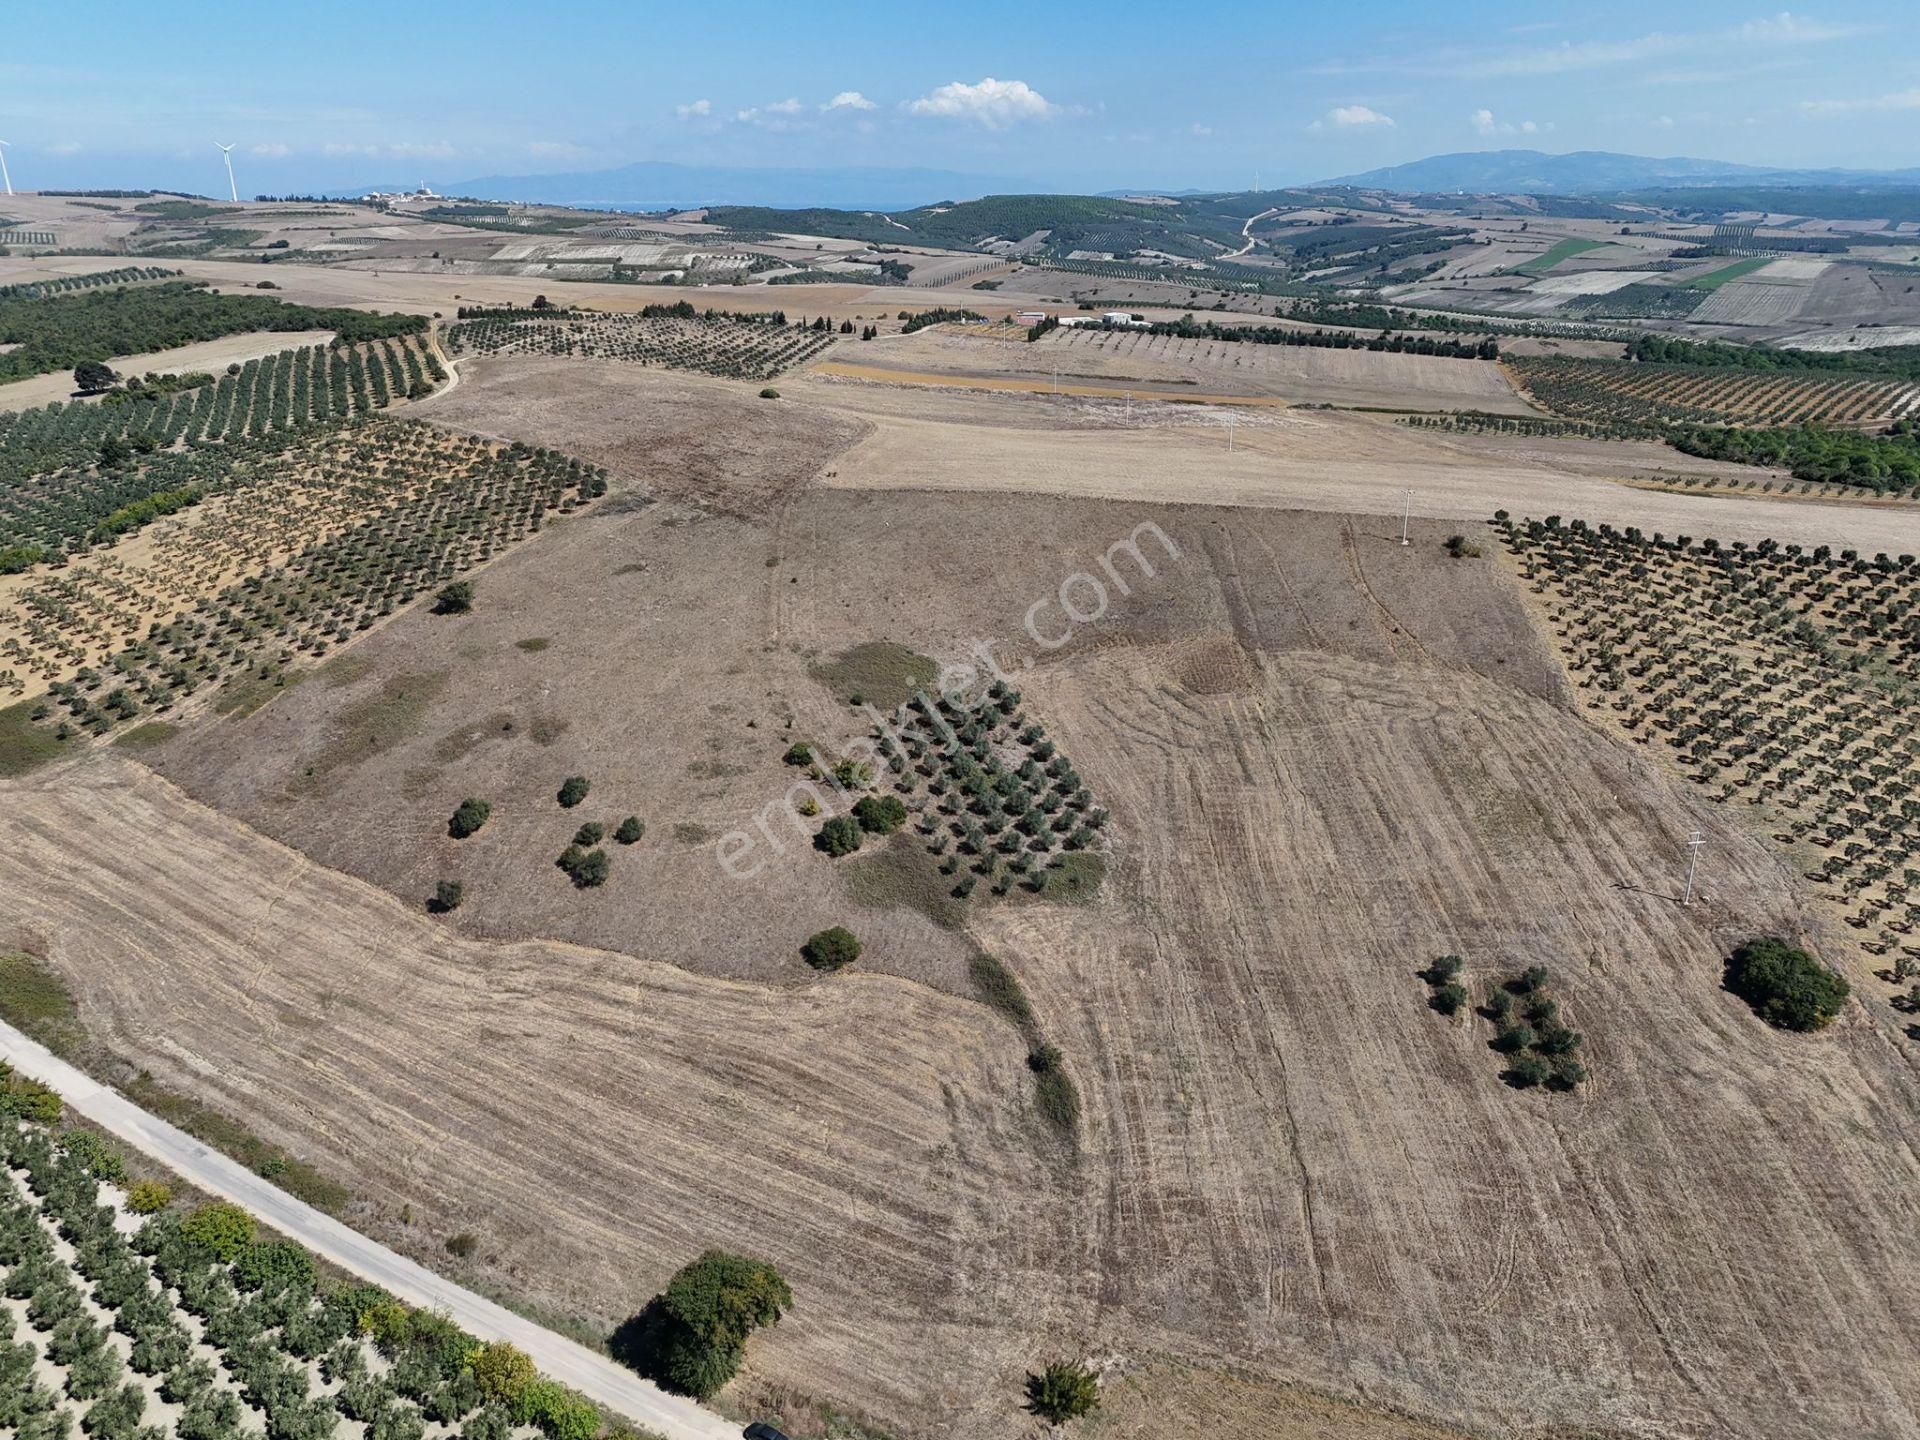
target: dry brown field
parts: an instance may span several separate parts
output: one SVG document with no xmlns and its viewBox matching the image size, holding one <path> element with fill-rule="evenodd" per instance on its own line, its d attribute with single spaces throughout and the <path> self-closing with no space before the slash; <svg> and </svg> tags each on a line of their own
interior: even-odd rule
<svg viewBox="0 0 1920 1440">
<path fill-rule="evenodd" d="M 1920 551 L 1920 508 L 1658 493 L 1662 474 L 1743 474 L 1647 444 L 1418 432 L 1370 414 L 924 388 L 796 372 L 766 401 L 748 384 L 576 359 L 462 360 L 456 384 L 407 412 L 453 432 L 551 446 L 610 470 L 612 491 L 477 569 L 470 614 L 402 608 L 264 704 L 205 711 L 0 785 L 0 942 L 47 958 L 117 1067 L 220 1107 L 352 1189 L 351 1222 L 422 1260 L 603 1333 L 637 1311 L 685 1259 L 714 1244 L 766 1257 L 794 1286 L 793 1313 L 755 1341 L 726 1405 L 820 1440 L 829 1406 L 887 1434 L 942 1440 L 1040 1440 L 1019 1404 L 1022 1376 L 1054 1356 L 1088 1357 L 1107 1381 L 1090 1440 L 1262 1432 L 1289 1440 L 1918 1439 L 1920 1073 L 1859 955 L 1756 826 L 1585 713 L 1517 570 L 1477 525 L 1498 508 L 1702 535 Z M 1104 882 L 1083 900 L 949 895 L 913 828 L 832 861 L 790 830 L 756 842 L 751 874 L 728 873 L 718 842 L 781 804 L 794 740 L 841 748 L 865 731 L 838 658 L 878 640 L 951 663 L 988 644 L 1111 817 Z M 1364 392 L 1403 403 L 1497 368 L 1435 358 L 1287 348 L 1253 381 L 1238 347 L 1027 346 L 934 332 L 857 347 L 951 378 L 1013 377 L 1055 348 L 1114 379 L 1198 370 L 1270 401 Z M 1484 1018 L 1434 1012 L 1419 970 L 1451 951 L 1474 992 L 1543 963 L 1592 1074 L 1577 1091 L 1512 1088 Z M 1720 983 L 1728 949 L 1759 932 L 1810 942 L 1860 982 L 1839 1022 L 1816 1036 L 1771 1031 Z M 377 306 L 531 298 L 539 281 L 275 268 L 287 299 Z M 968 962 L 984 951 L 1018 975 L 1082 1100 L 1070 1139 L 1041 1115 L 1023 1035 L 975 995 Z M 578 825 L 646 821 L 601 888 L 576 890 L 553 862 Z M 1076 572 L 1100 586 L 1101 609 L 1056 646 L 1028 629 Z M 941 292 L 802 290 L 789 305 L 925 309 Z M 798 946 L 838 922 L 866 943 L 851 970 L 817 975 Z M 234 518 L 214 507 L 129 542 L 129 564 Z M 1677 903 L 1687 835 L 1706 837 L 1699 903 Z M 456 842 L 446 820 L 464 796 L 492 802 L 486 826 Z M 606 286 L 624 309 L 689 293 Z M 466 886 L 451 915 L 425 904 L 440 879 Z M 1147 532 L 1141 573 L 1107 547 Z M 1486 557 L 1449 558 L 1452 532 L 1482 538 Z M 580 807 L 555 800 L 568 775 L 592 781 Z"/>
<path fill-rule="evenodd" d="M 485 1235 L 480 1277 L 603 1326 L 632 1311 L 688 1252 L 718 1242 L 767 1254 L 794 1280 L 800 1307 L 751 1351 L 749 1384 L 846 1400 L 908 1434 L 1016 1434 L 1019 1374 L 1055 1350 L 1222 1365 L 1506 1434 L 1580 1425 L 1650 1436 L 1920 1434 L 1907 1356 L 1920 1324 L 1903 1236 L 1915 1220 L 1912 1065 L 1863 1006 L 1814 1039 L 1769 1032 L 1719 986 L 1719 956 L 1748 932 L 1804 925 L 1788 876 L 1765 849 L 1578 714 L 1514 584 L 1494 561 L 1449 561 L 1430 522 L 1402 549 L 1393 519 L 1005 494 L 847 492 L 790 479 L 796 455 L 842 473 L 871 445 L 826 406 L 779 416 L 798 429 L 748 477 L 714 454 L 679 476 L 676 498 L 639 503 L 650 478 L 679 468 L 650 428 L 686 422 L 630 385 L 575 410 L 533 401 L 498 429 L 567 427 L 595 406 L 617 493 L 487 568 L 472 616 L 404 615 L 254 715 L 200 723 L 148 754 L 220 815 L 111 755 L 9 786 L 0 815 L 0 888 L 26 896 L 1 937 L 47 953 L 130 1063 L 238 1111 L 355 1187 L 371 1227 L 427 1251 L 459 1228 Z M 949 929 L 898 872 L 790 846 L 750 881 L 717 875 L 710 840 L 779 792 L 790 738 L 847 738 L 860 722 L 809 670 L 813 660 L 880 637 L 949 659 L 977 638 L 1018 637 L 1024 608 L 1146 518 L 1163 527 L 1181 557 L 1021 678 L 1034 711 L 1113 811 L 1117 863 L 1094 904 L 980 903 Z M 1483 1021 L 1434 1015 L 1413 971 L 1444 950 L 1464 954 L 1475 986 L 1539 960 L 1587 1045 L 1594 1082 L 1570 1096 L 1505 1087 Z M 963 959 L 975 945 L 1001 956 L 1023 979 L 1086 1101 L 1078 1149 L 1066 1153 L 1034 1120 L 1015 1033 L 965 995 Z M 572 891 L 550 862 L 576 822 L 633 812 L 650 826 L 599 892 Z M 792 947 L 835 920 L 869 940 L 856 972 L 813 978 Z M 1706 904 L 1672 904 L 1679 840 L 1698 827 L 1712 839 Z M 496 818 L 456 849 L 444 818 L 464 793 L 490 795 Z M 447 921 L 423 915 L 423 889 L 449 871 L 467 879 L 470 899 Z M 484 371 L 421 413 L 490 406 Z M 552 803 L 566 773 L 595 781 L 579 812 Z"/>
</svg>

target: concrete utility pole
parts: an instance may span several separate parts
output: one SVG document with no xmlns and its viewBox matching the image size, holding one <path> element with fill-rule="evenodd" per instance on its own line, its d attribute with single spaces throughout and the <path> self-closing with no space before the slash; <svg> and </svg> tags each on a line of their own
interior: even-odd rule
<svg viewBox="0 0 1920 1440">
<path fill-rule="evenodd" d="M 1682 903 L 1685 906 L 1690 906 L 1692 902 L 1698 858 L 1701 847 L 1706 843 L 1700 832 L 1695 831 L 1688 842 L 1690 857 Z"/>
<path fill-rule="evenodd" d="M 1404 493 L 1403 516 L 1403 529 L 1400 543 L 1404 548 L 1410 544 L 1409 531 L 1412 488 L 1407 488 Z"/>
</svg>

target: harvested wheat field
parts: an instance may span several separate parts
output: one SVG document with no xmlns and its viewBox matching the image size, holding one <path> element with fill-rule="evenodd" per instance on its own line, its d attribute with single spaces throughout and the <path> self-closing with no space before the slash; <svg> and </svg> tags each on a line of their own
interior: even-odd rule
<svg viewBox="0 0 1920 1440">
<path fill-rule="evenodd" d="M 1019 1434 L 1019 1376 L 1056 1349 L 1118 1357 L 1121 1375 L 1219 1364 L 1475 1429 L 1529 1436 L 1556 1426 L 1651 1436 L 1920 1434 L 1909 1355 L 1919 1334 L 1912 1066 L 1863 1007 L 1817 1038 L 1770 1031 L 1719 984 L 1727 947 L 1758 931 L 1803 932 L 1789 880 L 1768 853 L 1568 707 L 1560 670 L 1498 562 L 1448 560 L 1431 525 L 1403 551 L 1394 521 L 1287 512 L 807 490 L 758 519 L 617 494 L 482 570 L 472 616 L 403 615 L 353 648 L 346 666 L 250 716 L 197 725 L 153 754 L 194 791 L 301 848 L 318 866 L 111 757 L 7 786 L 0 812 L 0 886 L 23 897 L 0 939 L 48 954 L 127 1062 L 235 1110 L 355 1187 L 377 1228 L 426 1252 L 459 1228 L 484 1236 L 481 1277 L 604 1328 L 631 1312 L 689 1252 L 716 1241 L 769 1257 L 793 1280 L 796 1311 L 750 1351 L 745 1392 L 848 1398 L 896 1433 L 961 1437 Z M 750 880 L 725 880 L 675 826 L 738 824 L 778 782 L 789 737 L 852 735 L 860 721 L 808 668 L 846 646 L 883 637 L 948 660 L 976 637 L 1018 637 L 1025 607 L 1149 519 L 1178 552 L 1106 615 L 1020 674 L 1026 701 L 1112 813 L 1113 865 L 1093 902 L 975 901 L 945 922 L 925 891 L 791 845 Z M 1537 962 L 1585 1044 L 1592 1081 L 1573 1093 L 1509 1088 L 1483 1019 L 1435 1014 L 1416 970 L 1450 951 L 1479 990 Z M 1014 969 L 1083 1097 L 1076 1140 L 1054 1137 L 1035 1114 L 1017 1032 L 966 995 L 964 955 L 979 945 Z M 552 786 L 575 771 L 651 826 L 597 892 L 570 891 L 549 860 L 580 813 L 555 808 Z M 441 827 L 455 799 L 492 794 L 467 904 L 447 922 L 424 916 L 419 886 L 458 859 Z M 873 942 L 854 972 L 814 978 L 772 936 L 803 936 L 821 915 L 852 923 Z M 1673 903 L 1679 841 L 1699 827 L 1712 842 L 1702 905 Z M 578 616 L 594 651 L 517 648 L 538 617 Z M 878 858 L 918 860 L 907 832 Z M 321 865 L 367 874 L 398 901 Z"/>
</svg>

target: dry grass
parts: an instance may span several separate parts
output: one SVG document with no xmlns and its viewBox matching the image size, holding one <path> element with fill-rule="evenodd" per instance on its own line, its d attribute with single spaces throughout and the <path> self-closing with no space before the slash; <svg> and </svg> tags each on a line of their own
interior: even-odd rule
<svg viewBox="0 0 1920 1440">
<path fill-rule="evenodd" d="M 1907 1360 L 1920 1320 L 1903 1309 L 1916 1177 L 1901 1140 L 1920 1088 L 1863 1010 L 1808 1043 L 1769 1032 L 1718 986 L 1730 940 L 1801 923 L 1776 863 L 1568 710 L 1560 670 L 1497 568 L 1448 560 L 1434 526 L 1403 551 L 1394 521 L 1012 498 L 811 492 L 766 520 L 676 517 L 668 507 L 567 523 L 489 570 L 489 606 L 469 617 L 409 617 L 356 647 L 366 671 L 173 741 L 165 763 L 251 821 L 393 888 L 402 903 L 314 866 L 124 767 L 101 764 L 12 787 L 0 818 L 0 887 L 26 896 L 15 921 L 75 984 L 83 1012 L 167 1084 L 235 1108 L 368 1198 L 385 1235 L 480 1234 L 501 1285 L 604 1326 L 628 1313 L 687 1255 L 713 1242 L 767 1254 L 794 1280 L 801 1308 L 752 1352 L 752 1382 L 851 1400 L 892 1428 L 953 1438 L 1017 1433 L 1020 1376 L 1059 1347 L 1230 1364 L 1486 1429 L 1582 1425 L 1694 1433 L 1919 1433 Z M 710 850 L 673 843 L 675 824 L 733 825 L 792 775 L 778 755 L 792 739 L 844 736 L 848 711 L 807 673 L 810 661 L 882 632 L 936 659 L 1017 627 L 1028 597 L 1151 514 L 1185 561 L 1022 679 L 1028 702 L 1112 810 L 1116 860 L 1093 903 L 970 906 L 957 932 L 931 923 L 896 875 L 793 848 L 752 882 L 719 881 Z M 1509 1090 L 1475 1026 L 1434 1015 L 1413 970 L 1452 950 L 1476 980 L 1541 960 L 1585 1031 L 1596 1081 L 1571 1097 Z M 335 773 L 325 795 L 283 801 L 280 786 L 346 710 L 446 652 L 464 657 L 411 739 Z M 1010 965 L 1080 1097 L 1076 1159 L 1049 1136 L 1017 1031 L 974 999 L 969 960 L 982 949 Z M 551 788 L 568 772 L 594 778 L 588 809 L 650 821 L 601 892 L 573 892 L 548 862 L 582 815 L 554 811 Z M 432 745 L 464 716 L 548 707 L 581 720 L 545 752 L 508 738 L 426 779 Z M 444 817 L 463 792 L 492 797 L 495 819 L 457 852 L 471 898 L 452 925 L 516 941 L 480 944 L 418 913 L 423 882 L 446 870 Z M 1685 911 L 1653 895 L 1675 838 L 1698 826 L 1713 842 L 1712 904 Z M 851 923 L 869 947 L 855 971 L 815 981 L 792 948 L 829 923 Z M 595 645 L 515 650 L 537 617 L 594 609 Z M 72 856 L 57 819 L 83 806 L 98 843 Z M 767 553 L 813 558 L 802 586 L 762 564 Z M 686 773 L 697 760 L 743 766 L 723 779 Z"/>
</svg>

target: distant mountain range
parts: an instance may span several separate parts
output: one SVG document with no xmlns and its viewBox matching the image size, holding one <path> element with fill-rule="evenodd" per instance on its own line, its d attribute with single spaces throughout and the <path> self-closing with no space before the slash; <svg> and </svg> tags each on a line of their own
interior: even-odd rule
<svg viewBox="0 0 1920 1440">
<path fill-rule="evenodd" d="M 602 170 L 537 175 L 493 176 L 437 182 L 435 188 L 446 194 L 489 200 L 630 209 L 688 209 L 712 205 L 739 205 L 886 210 L 907 209 L 945 200 L 963 200 L 994 193 L 1030 191 L 1040 188 L 1030 181 L 922 168 L 841 168 L 795 169 L 682 165 L 670 162 L 648 161 Z M 402 186 L 369 188 L 413 188 L 417 181 Z"/>
<path fill-rule="evenodd" d="M 1740 186 L 1844 186 L 1878 187 L 1920 184 L 1920 169 L 1882 171 L 1782 169 L 1684 157 L 1655 158 L 1600 151 L 1584 151 L 1555 155 L 1532 150 L 1501 150 L 1445 154 L 1341 177 L 1323 183 L 1416 194 L 1458 192 L 1493 194 L 1598 195 L 1672 188 L 1710 188 Z"/>
</svg>

